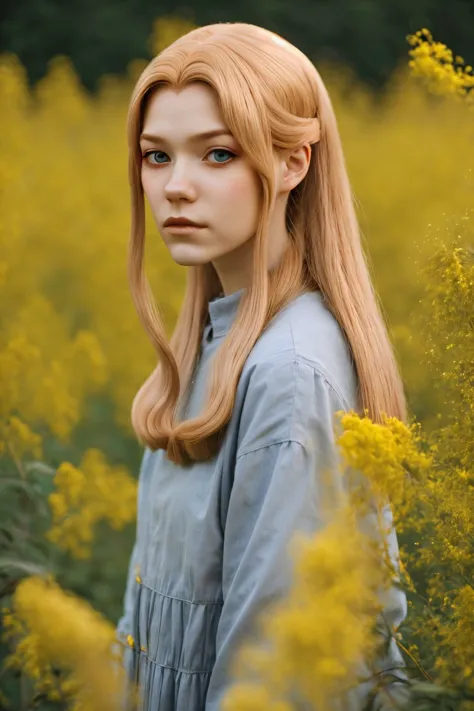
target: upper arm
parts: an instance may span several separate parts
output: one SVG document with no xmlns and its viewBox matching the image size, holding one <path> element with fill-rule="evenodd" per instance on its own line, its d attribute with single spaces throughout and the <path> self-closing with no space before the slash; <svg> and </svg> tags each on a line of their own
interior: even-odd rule
<svg viewBox="0 0 474 711">
<path fill-rule="evenodd" d="M 240 415 L 237 442 L 237 458 L 243 455 L 261 448 L 288 441 L 296 442 L 310 451 L 318 444 L 318 459 L 319 463 L 334 464 L 335 426 L 335 413 L 339 410 L 347 409 L 336 389 L 316 367 L 303 360 L 287 357 L 253 365 Z"/>
</svg>

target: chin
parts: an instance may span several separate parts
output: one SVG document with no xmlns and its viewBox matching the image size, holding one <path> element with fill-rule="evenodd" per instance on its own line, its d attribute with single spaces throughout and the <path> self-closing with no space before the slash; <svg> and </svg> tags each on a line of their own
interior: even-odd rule
<svg viewBox="0 0 474 711">
<path fill-rule="evenodd" d="M 174 260 L 178 265 L 190 267 L 191 266 L 198 266 L 203 265 L 208 263 L 208 260 L 190 259 L 186 259 L 182 258 L 184 259 L 174 259 Z"/>
<path fill-rule="evenodd" d="M 173 260 L 178 264 L 182 266 L 195 266 L 207 264 L 211 261 L 209 256 L 205 250 L 195 249 L 187 249 L 189 248 L 181 249 L 171 248 L 170 253 Z"/>
</svg>

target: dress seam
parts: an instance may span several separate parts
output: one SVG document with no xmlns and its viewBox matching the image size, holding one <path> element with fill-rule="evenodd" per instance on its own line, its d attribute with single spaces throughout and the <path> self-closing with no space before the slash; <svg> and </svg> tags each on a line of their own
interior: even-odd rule
<svg viewBox="0 0 474 711">
<path fill-rule="evenodd" d="M 350 409 L 345 397 L 342 394 L 338 387 L 335 386 L 329 379 L 329 377 L 324 368 L 319 363 L 317 364 L 304 356 L 300 355 L 299 358 L 303 361 L 317 374 L 321 376 L 325 383 L 328 387 L 334 394 L 339 401 L 343 408 Z"/>
<path fill-rule="evenodd" d="M 190 600 L 167 594 L 157 590 L 142 580 L 141 585 L 157 595 L 164 597 L 181 602 L 197 605 L 223 605 L 223 600 L 214 601 L 208 600 L 204 601 L 194 600 Z"/>
<path fill-rule="evenodd" d="M 328 379 L 324 372 L 312 362 L 302 356 L 296 356 L 296 353 L 292 363 L 297 369 L 301 361 L 297 359 L 301 357 L 301 360 L 317 374 L 321 377 L 328 388 L 332 391 L 342 407 L 342 409 L 349 410 L 349 406 L 345 399 L 339 391 Z M 245 455 L 265 449 L 275 445 L 293 442 L 299 444 L 304 448 L 305 444 L 298 439 L 290 437 L 285 437 L 274 441 L 275 442 L 267 442 L 255 448 L 246 450 L 240 453 L 236 458 L 236 463 Z M 296 376 L 294 379 L 294 383 L 291 421 L 293 422 L 294 409 L 295 405 L 296 383 Z"/>
<path fill-rule="evenodd" d="M 146 658 L 148 661 L 158 667 L 172 671 L 191 675 L 198 674 L 202 675 L 207 674 L 208 675 L 212 673 L 212 670 L 199 670 L 193 671 L 185 669 L 177 668 L 172 667 L 168 665 L 160 663 L 148 656 L 149 655 L 142 650 L 133 646 L 132 651 L 136 654 Z"/>
<path fill-rule="evenodd" d="M 299 440 L 294 438 L 285 437 L 287 438 L 282 438 L 273 442 L 267 443 L 252 449 L 249 449 L 239 454 L 236 459 L 236 462 L 246 455 L 257 452 L 263 449 L 269 448 L 277 445 L 289 443 L 294 443 L 298 444 L 304 448 L 304 444 Z"/>
</svg>

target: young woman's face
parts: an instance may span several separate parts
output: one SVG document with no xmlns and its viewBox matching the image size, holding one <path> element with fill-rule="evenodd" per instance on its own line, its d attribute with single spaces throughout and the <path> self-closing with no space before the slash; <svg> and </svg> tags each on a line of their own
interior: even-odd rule
<svg viewBox="0 0 474 711">
<path fill-rule="evenodd" d="M 249 164 L 235 138 L 229 134 L 213 90 L 204 83 L 193 83 L 178 92 L 168 87 L 159 87 L 149 99 L 145 112 L 140 144 L 142 157 L 141 170 L 142 185 L 161 236 L 175 262 L 187 266 L 213 262 L 226 294 L 248 285 L 252 262 L 252 245 L 256 230 L 260 199 L 260 184 L 257 173 Z M 204 226 L 188 231 L 164 224 L 171 217 L 186 218 Z M 200 138 L 198 134 L 222 130 L 222 135 Z"/>
</svg>

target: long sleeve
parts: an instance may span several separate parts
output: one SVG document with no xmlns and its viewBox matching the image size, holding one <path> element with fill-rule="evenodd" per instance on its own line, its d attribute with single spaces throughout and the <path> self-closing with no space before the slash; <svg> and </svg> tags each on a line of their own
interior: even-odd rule
<svg viewBox="0 0 474 711">
<path fill-rule="evenodd" d="M 256 376 L 243 407 L 236 462 L 224 531 L 223 568 L 223 606 L 217 633 L 216 660 L 210 680 L 204 711 L 219 711 L 223 697 L 234 682 L 230 676 L 230 663 L 241 641 L 257 641 L 256 616 L 268 606 L 286 597 L 292 584 L 293 565 L 288 546 L 296 530 L 312 536 L 326 525 L 323 495 L 327 482 L 322 473 L 337 465 L 339 461 L 333 427 L 335 410 L 350 409 L 323 375 L 306 362 L 287 361 L 267 367 Z M 390 618 L 399 624 L 406 614 L 404 595 L 398 591 L 387 602 Z M 341 478 L 335 474 L 332 484 L 337 488 L 342 487 Z M 307 711 L 307 706 L 301 707 L 297 711 Z"/>
</svg>

